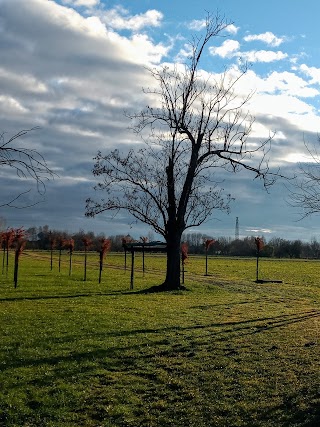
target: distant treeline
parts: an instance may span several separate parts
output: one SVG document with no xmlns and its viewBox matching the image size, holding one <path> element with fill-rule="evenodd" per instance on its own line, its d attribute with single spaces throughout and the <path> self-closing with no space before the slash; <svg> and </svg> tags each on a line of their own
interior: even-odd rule
<svg viewBox="0 0 320 427">
<path fill-rule="evenodd" d="M 315 239 L 313 239 L 309 242 L 304 242 L 300 240 L 290 240 L 274 237 L 269 240 L 263 239 L 264 245 L 259 255 L 265 257 L 288 258 L 320 258 L 320 243 Z M 223 237 L 216 238 L 209 248 L 208 253 L 211 254 L 229 256 L 243 256 L 248 257 L 255 256 L 257 252 L 257 248 L 254 236 L 238 239 L 234 239 Z M 199 233 L 189 233 L 184 236 L 184 240 L 189 244 L 189 253 L 201 254 L 205 253 L 205 248 L 204 241 L 213 238 Z"/>
<path fill-rule="evenodd" d="M 32 227 L 27 230 L 27 244 L 26 249 L 49 250 L 52 239 L 56 240 L 63 239 L 67 240 L 71 238 L 74 240 L 74 250 L 79 251 L 84 250 L 84 245 L 83 240 L 85 237 L 92 241 L 91 250 L 96 250 L 103 238 L 108 237 L 111 241 L 111 251 L 123 251 L 122 242 L 124 237 L 128 241 L 134 241 L 133 237 L 129 235 L 117 235 L 107 236 L 102 233 L 96 235 L 94 232 L 86 232 L 80 229 L 77 233 L 71 234 L 64 231 L 50 230 L 48 225 L 37 227 Z M 234 239 L 223 237 L 213 237 L 206 234 L 198 233 L 188 233 L 183 235 L 183 241 L 188 243 L 188 250 L 190 254 L 205 254 L 205 241 L 209 239 L 215 239 L 208 249 L 208 254 L 212 255 L 235 256 L 256 256 L 256 251 L 255 236 L 238 239 Z M 304 242 L 300 240 L 288 240 L 275 237 L 267 241 L 263 239 L 265 244 L 259 255 L 266 257 L 289 258 L 320 258 L 320 244 L 315 238 L 308 242 Z M 150 232 L 149 238 L 143 237 L 141 239 L 149 240 L 154 240 Z"/>
</svg>

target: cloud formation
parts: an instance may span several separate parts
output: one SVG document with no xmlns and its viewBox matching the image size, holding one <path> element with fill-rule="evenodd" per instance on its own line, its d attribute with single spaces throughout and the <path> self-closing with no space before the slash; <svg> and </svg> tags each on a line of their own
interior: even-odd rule
<svg viewBox="0 0 320 427">
<path fill-rule="evenodd" d="M 84 200 L 91 194 L 94 181 L 91 172 L 95 153 L 117 147 L 129 148 L 142 142 L 129 128 L 130 124 L 123 112 L 140 110 L 148 101 L 141 89 L 155 85 L 146 67 L 156 67 L 165 62 L 171 66 L 174 61 L 185 63 L 191 52 L 187 40 L 191 33 L 180 33 L 176 27 L 164 35 L 163 26 L 169 27 L 166 17 L 160 10 L 152 9 L 134 13 L 119 5 L 108 8 L 100 0 L 68 0 L 54 1 L 32 0 L 0 0 L 1 9 L 0 30 L 0 129 L 11 135 L 22 129 L 40 125 L 40 130 L 29 135 L 20 143 L 39 151 L 59 177 L 47 187 L 46 201 L 29 211 L 3 211 L 2 215 L 11 216 L 14 225 L 40 225 L 46 222 L 57 228 L 61 222 L 71 229 L 97 227 L 103 228 L 103 218 L 98 218 L 85 227 Z M 251 68 L 235 88 L 241 95 L 256 92 L 247 106 L 256 118 L 252 139 L 253 145 L 277 130 L 273 151 L 275 165 L 285 165 L 300 156 L 302 135 L 312 140 L 320 128 L 319 116 L 315 106 L 309 102 L 319 96 L 320 69 L 298 61 L 297 57 L 291 70 L 268 70 L 261 73 Z M 225 65 L 231 66 L 230 75 L 237 76 L 240 57 L 256 65 L 287 64 L 294 54 L 272 49 L 281 45 L 286 39 L 267 32 L 261 34 L 241 36 L 241 28 L 231 24 L 224 33 L 228 36 L 222 43 L 216 38 L 217 46 L 211 46 L 205 56 L 203 76 L 208 76 L 210 71 L 218 82 Z M 3 201 L 20 188 L 29 188 L 29 182 L 22 182 L 15 176 L 8 176 L 1 171 Z M 240 203 L 256 198 L 256 189 L 248 185 L 247 176 L 241 187 L 231 182 L 230 187 L 238 197 Z M 245 50 L 249 42 L 251 48 L 260 42 L 267 43 L 269 50 Z M 203 27 L 203 20 L 190 20 L 189 27 L 199 31 Z M 127 219 L 118 220 L 122 228 Z M 36 197 L 35 191 L 29 198 Z"/>
<path fill-rule="evenodd" d="M 154 10 L 149 10 L 144 13 L 138 14 L 139 15 L 130 16 L 129 11 L 122 7 L 119 6 L 115 8 L 101 13 L 100 12 L 100 16 L 103 22 L 110 28 L 118 30 L 130 30 L 135 32 L 140 31 L 146 27 L 158 27 L 162 24 L 163 15 L 160 11 Z"/>
<path fill-rule="evenodd" d="M 240 43 L 238 41 L 229 39 L 223 42 L 221 46 L 217 47 L 211 47 L 209 48 L 209 52 L 213 55 L 217 55 L 221 57 L 222 58 L 231 58 L 235 56 L 239 56 Z"/>
<path fill-rule="evenodd" d="M 248 35 L 243 38 L 245 42 L 259 41 L 263 42 L 273 47 L 277 47 L 281 45 L 285 40 L 285 38 L 283 37 L 278 37 L 271 32 L 265 32 L 265 33 L 253 35 Z"/>
</svg>

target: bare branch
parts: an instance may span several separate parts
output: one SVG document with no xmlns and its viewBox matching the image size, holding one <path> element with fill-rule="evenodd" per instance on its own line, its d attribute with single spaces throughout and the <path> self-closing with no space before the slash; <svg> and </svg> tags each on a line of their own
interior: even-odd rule
<svg viewBox="0 0 320 427">
<path fill-rule="evenodd" d="M 317 144 L 308 144 L 305 140 L 304 143 L 308 156 L 311 160 L 299 164 L 299 174 L 290 182 L 291 186 L 289 188 L 290 193 L 288 202 L 291 206 L 299 209 L 301 218 L 302 219 L 311 215 L 320 213 L 320 158 L 319 151 L 320 137 L 318 134 Z"/>
<path fill-rule="evenodd" d="M 19 178 L 32 179 L 36 184 L 37 192 L 42 196 L 46 190 L 45 182 L 55 177 L 56 175 L 48 166 L 43 156 L 37 150 L 16 146 L 16 141 L 31 132 L 40 129 L 37 127 L 22 130 L 5 140 L 5 132 L 0 133 L 0 167 L 11 169 L 14 171 Z M 37 202 L 21 206 L 16 205 L 15 202 L 31 190 L 27 190 L 14 197 L 11 201 L 3 203 L 1 206 L 20 208 L 33 206 L 40 202 Z"/>
</svg>

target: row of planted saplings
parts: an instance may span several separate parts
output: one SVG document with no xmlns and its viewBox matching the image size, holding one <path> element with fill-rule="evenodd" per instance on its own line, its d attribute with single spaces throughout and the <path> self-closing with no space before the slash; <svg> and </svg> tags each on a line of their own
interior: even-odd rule
<svg viewBox="0 0 320 427">
<path fill-rule="evenodd" d="M 53 252 L 56 247 L 59 251 L 58 262 L 59 273 L 61 270 L 61 257 L 63 249 L 67 249 L 69 253 L 69 275 L 71 275 L 72 269 L 72 258 L 74 250 L 74 241 L 72 238 L 68 239 L 65 239 L 61 237 L 57 238 L 57 239 L 50 237 L 50 263 L 51 271 L 53 268 Z M 97 251 L 99 254 L 99 283 L 101 283 L 104 259 L 111 248 L 111 239 L 101 238 L 98 243 Z M 88 280 L 87 279 L 87 258 L 88 252 L 91 248 L 93 244 L 92 240 L 87 237 L 83 237 L 82 240 L 84 248 L 84 281 Z"/>
<path fill-rule="evenodd" d="M 8 277 L 9 263 L 9 251 L 13 249 L 14 251 L 14 286 L 16 289 L 18 282 L 19 260 L 27 241 L 27 232 L 21 227 L 16 229 L 12 228 L 0 233 L 0 244 L 3 250 L 2 263 L 2 274 Z M 69 254 L 69 275 L 71 275 L 72 269 L 72 258 L 74 250 L 74 240 L 72 239 L 57 238 L 59 239 L 50 238 L 50 261 L 51 271 L 53 268 L 53 250 L 57 247 L 59 255 L 58 258 L 59 273 L 61 270 L 61 257 L 63 249 L 67 249 Z M 97 251 L 99 254 L 99 283 L 101 283 L 103 264 L 105 257 L 111 248 L 111 240 L 103 238 L 99 240 Z M 86 237 L 85 236 L 82 240 L 84 247 L 84 281 L 87 281 L 87 254 L 93 244 L 92 240 Z"/>
<path fill-rule="evenodd" d="M 17 287 L 18 280 L 19 262 L 20 256 L 25 246 L 27 234 L 25 230 L 21 227 L 16 229 L 12 228 L 0 233 L 0 244 L 3 249 L 2 274 L 6 273 L 6 277 L 8 276 L 9 256 L 9 250 L 13 248 L 15 253 L 14 260 L 14 287 Z M 72 269 L 72 258 L 74 250 L 74 242 L 73 238 L 67 239 L 60 237 L 54 239 L 51 235 L 50 240 L 50 253 L 51 251 L 50 261 L 51 271 L 53 268 L 53 253 L 55 248 L 58 248 L 59 253 L 58 262 L 59 274 L 61 270 L 61 257 L 63 248 L 69 250 L 69 275 L 71 275 Z M 99 240 L 99 244 L 97 251 L 99 254 L 99 283 L 101 283 L 104 259 L 106 255 L 111 249 L 111 240 L 103 238 Z M 92 240 L 89 238 L 84 236 L 82 240 L 84 248 L 84 281 L 87 281 L 87 254 L 93 244 Z M 182 267 L 182 283 L 184 283 L 184 269 L 185 263 L 188 257 L 188 245 L 184 242 L 181 247 Z M 205 275 L 208 275 L 208 250 L 214 242 L 214 239 L 207 239 L 204 241 L 206 257 L 206 268 Z M 260 251 L 263 247 L 263 240 L 260 238 L 256 238 L 255 242 L 257 246 L 257 272 L 256 281 L 258 281 L 258 264 Z M 128 241 L 124 238 L 122 243 L 128 243 Z M 147 238 L 141 238 L 145 243 Z M 126 267 L 126 260 L 125 262 L 125 269 Z"/>
</svg>

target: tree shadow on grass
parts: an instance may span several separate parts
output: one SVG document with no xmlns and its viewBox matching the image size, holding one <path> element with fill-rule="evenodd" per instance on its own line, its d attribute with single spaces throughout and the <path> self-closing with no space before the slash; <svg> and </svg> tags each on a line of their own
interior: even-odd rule
<svg viewBox="0 0 320 427">
<path fill-rule="evenodd" d="M 180 335 L 185 332 L 197 330 L 206 332 L 211 331 L 214 337 L 215 342 L 222 341 L 226 341 L 228 336 L 235 338 L 239 332 L 242 336 L 265 332 L 275 328 L 283 327 L 315 318 L 320 317 L 320 312 L 316 310 L 297 314 L 291 314 L 272 317 L 257 318 L 241 321 L 222 322 L 188 326 L 184 327 L 176 326 L 149 329 L 147 328 L 123 331 L 101 332 L 92 332 L 89 339 L 96 339 L 100 342 L 114 337 L 117 338 L 141 335 L 144 337 L 148 335 L 155 335 L 168 336 L 172 333 L 176 333 Z M 142 344 L 140 343 L 136 345 L 107 348 L 107 350 L 99 348 L 91 351 L 74 353 L 64 356 L 59 356 L 33 359 L 10 358 L 0 366 L 0 371 L 4 371 L 8 369 L 20 367 L 35 366 L 45 364 L 55 365 L 68 360 L 79 360 L 92 359 L 104 357 L 114 357 L 118 352 L 122 352 L 134 350 L 141 350 L 143 347 L 148 348 L 150 343 Z M 77 336 L 69 335 L 65 337 L 48 339 L 48 343 L 52 344 L 73 343 L 84 337 L 82 331 Z M 153 346 L 168 344 L 168 340 L 162 338 L 158 341 L 152 341 Z M 41 343 L 45 343 L 45 340 L 41 339 Z M 304 345 L 309 346 L 310 342 Z M 193 335 L 190 339 L 195 339 Z"/>
<path fill-rule="evenodd" d="M 59 338 L 48 339 L 48 343 L 55 348 L 55 344 L 70 343 L 70 349 L 75 349 L 67 354 L 64 345 L 62 349 L 63 353 L 55 356 L 20 358 L 15 357 L 15 352 L 7 355 L 7 360 L 0 365 L 0 371 L 16 369 L 33 369 L 35 374 L 10 385 L 11 388 L 28 388 L 33 387 L 53 390 L 62 381 L 67 382 L 83 381 L 83 387 L 89 386 L 90 378 L 95 381 L 99 390 L 105 387 L 117 388 L 117 378 L 130 378 L 135 381 L 147 382 L 146 393 L 159 389 L 169 394 L 179 394 L 181 400 L 189 398 L 187 379 L 182 381 L 181 389 L 172 390 L 173 385 L 165 382 L 166 375 L 157 375 L 157 369 L 168 370 L 168 376 L 179 375 L 180 370 L 175 367 L 175 360 L 192 358 L 203 350 L 203 341 L 199 340 L 199 334 L 193 335 L 192 331 L 204 331 L 203 337 L 209 340 L 215 353 L 220 352 L 218 359 L 212 357 L 212 370 L 220 357 L 219 370 L 221 363 L 226 365 L 222 375 L 229 376 L 227 365 L 233 357 L 230 353 L 225 353 L 226 345 L 220 343 L 225 342 L 229 345 L 240 335 L 262 333 L 274 328 L 284 327 L 293 323 L 302 322 L 320 316 L 320 312 L 315 310 L 291 314 L 229 322 L 221 322 L 187 326 L 185 327 L 173 326 L 154 329 L 146 328 L 122 331 L 92 332 L 90 338 L 96 347 L 91 344 L 91 350 L 77 351 L 77 342 L 83 340 L 83 331 L 75 336 L 71 335 Z M 243 415 L 243 425 L 251 426 L 254 419 L 264 420 L 268 422 L 281 413 L 281 421 L 276 425 L 283 427 L 295 426 L 306 427 L 319 427 L 320 409 L 318 405 L 320 397 L 316 390 L 307 389 L 302 396 L 308 396 L 307 409 L 303 410 L 295 403 L 301 399 L 302 394 L 292 395 L 287 389 L 283 395 L 283 402 L 276 407 L 256 409 L 254 414 L 249 411 Z M 142 335 L 132 343 L 125 340 L 114 345 L 114 340 L 107 340 L 113 337 L 126 337 Z M 199 426 L 204 426 L 205 414 L 199 421 Z M 208 412 L 215 410 L 216 406 L 213 402 Z M 162 359 L 172 362 L 163 365 Z M 155 340 L 147 337 L 151 334 L 155 335 Z M 196 387 L 200 380 L 201 375 L 195 381 Z M 40 338 L 41 345 L 46 341 Z M 118 387 L 124 387 L 124 383 Z"/>
<path fill-rule="evenodd" d="M 87 297 L 99 297 L 119 295 L 143 295 L 152 294 L 160 292 L 164 292 L 161 286 L 154 286 L 146 289 L 136 290 L 111 290 L 108 292 L 94 292 L 78 293 L 70 294 L 48 295 L 22 296 L 12 297 L 6 297 L 0 298 L 0 302 L 9 302 L 26 301 L 58 299 L 67 299 Z M 186 288 L 182 288 L 179 290 L 166 291 L 166 293 L 179 293 L 184 290 L 188 290 Z"/>
<path fill-rule="evenodd" d="M 273 419 L 275 413 L 282 413 L 282 420 L 279 425 L 286 427 L 294 426 L 307 427 L 320 427 L 320 393 L 313 390 L 304 388 L 299 393 L 293 393 L 289 390 L 287 395 L 283 395 L 283 402 L 271 411 L 266 410 L 261 412 L 261 417 L 267 420 Z M 302 396 L 304 401 L 303 409 L 300 408 L 299 402 Z"/>
<path fill-rule="evenodd" d="M 43 300 L 62 299 L 85 298 L 90 297 L 100 297 L 111 296 L 119 294 L 123 294 L 124 295 L 129 294 L 140 293 L 138 292 L 121 291 L 115 290 L 116 291 L 104 292 L 96 292 L 80 293 L 70 294 L 48 295 L 22 296 L 18 297 L 8 297 L 0 298 L 0 302 L 8 302 L 29 301 Z"/>
</svg>

